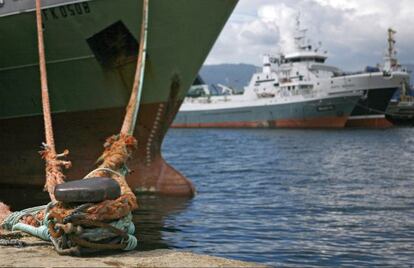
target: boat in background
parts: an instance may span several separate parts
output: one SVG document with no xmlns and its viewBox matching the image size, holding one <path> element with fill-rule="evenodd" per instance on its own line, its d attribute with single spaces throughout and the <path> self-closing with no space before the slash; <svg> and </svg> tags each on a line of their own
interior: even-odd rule
<svg viewBox="0 0 414 268">
<path fill-rule="evenodd" d="M 395 37 L 395 31 L 389 28 L 388 33 L 388 49 L 383 66 L 373 67 L 367 67 L 365 71 L 356 74 L 356 76 L 365 76 L 367 82 L 372 88 L 364 90 L 364 97 L 360 100 L 347 125 L 351 127 L 380 127 L 384 128 L 394 126 L 386 114 L 390 111 L 387 110 L 391 100 L 397 91 L 408 84 L 410 79 L 410 73 L 398 63 L 397 54 L 395 46 L 396 42 Z"/>
<path fill-rule="evenodd" d="M 408 83 L 404 83 L 401 88 L 401 90 L 399 93 L 398 99 L 392 99 L 388 107 L 386 115 L 388 120 L 392 122 L 393 124 L 398 125 L 414 126 L 414 96 L 412 95 L 413 89 L 410 88 Z"/>
<path fill-rule="evenodd" d="M 312 69 L 325 61 L 326 56 L 317 50 L 310 50 L 306 40 L 305 31 L 300 28 L 300 24 L 298 21 L 297 30 L 297 35 L 295 39 L 296 51 L 287 55 L 282 55 L 277 59 L 265 54 L 263 58 L 263 66 L 261 71 L 253 75 L 249 84 L 242 95 L 231 95 L 229 91 L 222 96 L 212 96 L 205 85 L 196 86 L 190 91 L 197 92 L 205 92 L 200 96 L 190 96 L 186 98 L 172 126 L 178 128 L 197 128 L 202 127 L 215 128 L 248 127 L 301 128 L 343 128 L 361 96 L 361 92 L 347 90 L 331 92 L 322 86 L 327 80 L 314 74 Z M 277 64 L 277 70 L 272 69 L 272 63 Z"/>
<path fill-rule="evenodd" d="M 414 97 L 412 94 L 413 90 L 411 84 L 410 77 L 402 83 L 400 90 L 397 94 L 397 98 L 391 100 L 387 109 L 386 118 L 391 122 L 396 125 L 410 125 L 414 126 Z M 406 72 L 408 76 L 411 72 L 403 67 L 399 62 L 397 56 L 397 52 L 395 46 L 396 42 L 395 37 L 396 31 L 390 28 L 388 31 L 388 48 L 387 53 L 385 57 L 385 63 L 383 69 L 387 72 L 395 71 L 399 71 Z"/>
<path fill-rule="evenodd" d="M 410 95 L 410 99 L 395 101 L 391 101 L 388 107 L 387 112 L 387 119 L 395 125 L 410 126 L 414 126 L 414 98 Z"/>
<path fill-rule="evenodd" d="M 393 126 L 385 117 L 385 112 L 389 102 L 395 92 L 408 77 L 408 73 L 402 70 L 388 69 L 381 70 L 377 69 L 354 73 L 347 73 L 335 67 L 326 64 L 327 52 L 318 47 L 313 47 L 306 35 L 308 30 L 301 28 L 300 17 L 297 21 L 294 51 L 274 57 L 265 54 L 262 71 L 253 75 L 250 84 L 246 87 L 243 96 L 221 96 L 187 97 L 172 127 L 265 127 L 312 128 L 371 127 L 383 128 Z M 357 104 L 353 101 L 358 94 Z"/>
<path fill-rule="evenodd" d="M 43 16 L 47 65 L 56 140 L 58 151 L 69 148 L 73 168 L 67 172 L 68 179 L 80 179 L 94 168 L 96 160 L 102 152 L 102 146 L 108 136 L 118 133 L 132 86 L 135 70 L 143 0 L 43 0 Z M 148 47 L 142 98 L 136 131 L 139 147 L 129 167 L 135 172 L 126 178 L 134 191 L 187 196 L 194 194 L 194 187 L 188 179 L 165 161 L 160 153 L 164 137 L 191 84 L 235 6 L 238 0 L 176 0 L 172 1 L 151 0 L 149 10 Z M 0 60 L 0 170 L 0 184 L 16 187 L 42 187 L 44 183 L 44 163 L 37 152 L 44 139 L 42 118 L 36 32 L 35 1 L 20 1 L 4 0 L 0 6 L 0 49 L 2 56 Z M 192 40 L 197 40 L 196 46 Z"/>
</svg>

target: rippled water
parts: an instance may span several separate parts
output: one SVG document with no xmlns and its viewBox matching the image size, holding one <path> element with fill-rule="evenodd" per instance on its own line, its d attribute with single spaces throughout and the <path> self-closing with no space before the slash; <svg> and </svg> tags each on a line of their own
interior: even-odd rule
<svg viewBox="0 0 414 268">
<path fill-rule="evenodd" d="M 388 130 L 352 130 L 330 131 L 276 130 L 171 130 L 163 147 L 164 156 L 175 167 L 194 181 L 199 193 L 193 200 L 157 199 L 146 197 L 141 198 L 144 208 L 137 213 L 136 220 L 142 249 L 162 247 L 183 249 L 201 253 L 284 266 L 377 266 L 386 265 L 398 267 L 414 265 L 414 129 L 401 128 Z"/>
<path fill-rule="evenodd" d="M 139 196 L 141 208 L 136 213 L 134 218 L 140 243 L 138 250 L 169 248 L 263 263 L 279 266 L 327 266 L 331 267 L 346 266 L 379 266 L 414 267 L 414 128 L 397 128 L 389 130 L 342 130 L 338 131 L 264 130 L 170 130 L 163 148 L 165 159 L 194 181 L 199 193 L 193 200 Z M 13 189 L 19 199 L 14 199 L 14 207 L 27 208 L 26 201 L 32 201 L 38 194 L 40 198 L 48 197 L 38 189 L 26 190 Z M 5 192 L 9 193 L 10 189 L 0 189 Z M 11 196 L 4 193 L 0 196 Z"/>
</svg>

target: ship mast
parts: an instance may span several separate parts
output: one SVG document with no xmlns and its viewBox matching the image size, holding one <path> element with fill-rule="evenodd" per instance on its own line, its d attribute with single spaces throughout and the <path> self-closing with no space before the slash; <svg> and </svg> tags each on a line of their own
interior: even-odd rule
<svg viewBox="0 0 414 268">
<path fill-rule="evenodd" d="M 388 31 L 388 46 L 387 53 L 385 57 L 385 63 L 384 70 L 387 71 L 391 71 L 396 70 L 399 66 L 397 56 L 396 58 L 397 52 L 395 46 L 396 42 L 395 35 L 397 32 L 391 28 L 389 28 Z"/>
<path fill-rule="evenodd" d="M 295 39 L 295 43 L 296 49 L 300 51 L 310 49 L 310 45 L 309 47 L 306 43 L 306 34 L 308 30 L 309 29 L 302 29 L 301 26 L 301 17 L 300 13 L 299 13 L 296 19 L 296 34 L 294 38 Z"/>
</svg>

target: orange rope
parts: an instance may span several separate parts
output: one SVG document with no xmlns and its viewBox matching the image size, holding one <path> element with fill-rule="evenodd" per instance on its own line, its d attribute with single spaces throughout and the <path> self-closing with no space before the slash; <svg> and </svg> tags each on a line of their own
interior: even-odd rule
<svg viewBox="0 0 414 268">
<path fill-rule="evenodd" d="M 39 60 L 41 80 L 41 89 L 43 113 L 44 119 L 44 123 L 46 138 L 46 142 L 49 147 L 52 154 L 56 154 L 54 138 L 52 126 L 52 122 L 50 106 L 49 94 L 47 78 L 47 74 L 45 58 L 44 40 L 43 33 L 43 27 L 41 11 L 41 0 L 36 0 L 36 12 L 37 26 L 38 46 Z"/>
<path fill-rule="evenodd" d="M 139 92 L 141 84 L 143 81 L 143 75 L 142 71 L 145 66 L 146 46 L 146 41 L 148 16 L 148 12 L 149 0 L 144 0 L 143 4 L 142 23 L 141 28 L 139 49 L 136 69 L 135 76 L 130 99 L 127 107 L 127 111 L 124 120 L 121 130 L 120 134 L 127 134 L 132 135 L 135 127 L 136 115 L 138 111 L 139 107 L 139 102 L 138 98 L 140 98 Z"/>
<path fill-rule="evenodd" d="M 12 213 L 10 209 L 10 207 L 5 204 L 1 202 L 0 203 L 0 226 L 6 218 Z"/>
<path fill-rule="evenodd" d="M 137 140 L 132 136 L 134 131 L 138 112 L 143 80 L 146 54 L 146 44 L 148 21 L 148 16 L 149 0 L 143 0 L 142 20 L 139 49 L 136 69 L 134 82 L 124 121 L 119 136 L 113 136 L 108 138 L 104 146 L 105 150 L 100 159 L 102 163 L 92 174 L 96 176 L 107 176 L 108 171 L 103 170 L 108 169 L 114 171 L 118 171 L 127 167 L 126 162 L 130 159 L 133 152 L 137 146 Z M 101 203 L 88 209 L 89 219 L 96 220 L 102 220 L 115 219 L 126 216 L 129 212 L 138 208 L 137 200 L 135 195 L 128 185 L 125 179 L 125 174 L 118 175 L 108 174 L 117 181 L 121 188 L 122 196 L 116 200 L 109 200 Z"/>
<path fill-rule="evenodd" d="M 52 122 L 50 103 L 45 56 L 42 16 L 41 11 L 41 0 L 36 0 L 36 15 L 37 29 L 38 43 L 39 61 L 40 69 L 41 91 L 43 112 L 45 132 L 46 143 L 44 151 L 40 152 L 43 158 L 46 162 L 46 179 L 45 190 L 47 190 L 52 201 L 55 201 L 54 192 L 55 186 L 64 182 L 65 177 L 62 172 L 62 166 L 68 168 L 72 165 L 70 162 L 58 160 L 58 156 L 56 153 Z M 67 156 L 68 151 L 66 151 L 60 156 Z"/>
<path fill-rule="evenodd" d="M 85 179 L 93 175 L 103 177 L 109 173 L 112 178 L 117 181 L 121 188 L 122 195 L 117 200 L 107 200 L 100 203 L 89 206 L 80 215 L 76 215 L 77 220 L 83 220 L 101 223 L 120 219 L 128 215 L 134 210 L 138 208 L 137 200 L 135 195 L 126 182 L 125 176 L 128 172 L 125 165 L 138 145 L 136 139 L 132 136 L 135 126 L 137 113 L 139 108 L 140 94 L 142 90 L 142 86 L 145 61 L 146 35 L 148 19 L 148 6 L 149 0 L 144 0 L 143 4 L 143 21 L 141 29 L 141 40 L 136 72 L 133 88 L 122 128 L 120 135 L 109 137 L 104 145 L 105 149 L 101 159 L 101 165 Z M 44 150 L 40 152 L 46 163 L 46 181 L 45 188 L 48 192 L 52 201 L 56 201 L 54 194 L 55 186 L 64 182 L 65 177 L 62 171 L 62 167 L 69 168 L 72 164 L 67 161 L 59 160 L 59 158 L 67 156 L 69 152 L 67 150 L 62 154 L 58 155 L 56 152 L 53 131 L 47 76 L 44 44 L 41 9 L 41 0 L 36 0 L 36 11 L 41 87 L 44 122 L 46 141 L 44 145 Z M 75 209 L 69 205 L 59 202 L 50 209 L 49 219 L 54 219 L 61 223 L 64 218 L 71 216 Z M 21 219 L 21 222 L 37 227 L 45 216 L 45 212 L 41 211 L 35 216 L 27 216 Z M 11 213 L 8 207 L 0 202 L 0 221 Z M 92 244 L 87 241 L 77 240 L 77 244 L 87 246 L 96 246 L 96 244 Z M 52 235 L 57 236 L 61 236 L 63 232 L 54 233 L 54 228 L 49 229 Z M 76 238 L 71 237 L 76 243 Z M 126 246 L 122 244 L 122 249 Z M 106 247 L 104 244 L 99 246 Z M 107 246 L 111 248 L 114 246 Z"/>
<path fill-rule="evenodd" d="M 128 172 L 126 169 L 128 160 L 130 159 L 133 152 L 137 147 L 137 140 L 132 136 L 135 129 L 135 123 L 136 123 L 142 89 L 145 63 L 147 30 L 148 22 L 148 10 L 149 0 L 144 0 L 143 5 L 142 23 L 141 27 L 140 44 L 134 82 L 124 121 L 119 135 L 113 136 L 107 139 L 104 152 L 100 158 L 101 164 L 98 168 L 87 176 L 86 179 L 92 175 L 100 177 L 109 176 L 118 182 L 121 188 L 122 196 L 115 200 L 108 200 L 95 205 L 87 209 L 84 215 L 85 219 L 100 221 L 114 220 L 124 217 L 134 210 L 138 208 L 137 198 L 126 182 L 125 177 Z M 56 214 L 61 215 L 66 212 L 65 209 L 54 208 Z M 120 174 L 116 172 L 123 170 Z"/>
<path fill-rule="evenodd" d="M 143 5 L 141 32 L 141 39 L 138 56 L 134 82 L 124 121 L 121 129 L 119 138 L 111 140 L 102 157 L 103 161 L 101 167 L 114 170 L 118 170 L 125 166 L 126 162 L 130 157 L 132 151 L 136 146 L 136 141 L 132 136 L 135 127 L 136 119 L 139 107 L 140 94 L 142 90 L 143 72 L 145 65 L 145 57 L 148 16 L 148 10 L 149 0 L 144 0 Z M 46 162 L 46 180 L 45 189 L 47 190 L 52 201 L 56 201 L 54 194 L 55 186 L 64 182 L 65 177 L 62 171 L 62 167 L 68 168 L 72 165 L 70 162 L 57 159 L 68 155 L 67 149 L 62 155 L 57 155 L 56 152 L 51 114 L 45 55 L 41 6 L 41 0 L 36 0 L 36 13 L 40 70 L 42 101 L 46 141 L 44 151 L 40 152 L 43 158 Z M 124 177 L 121 178 L 115 178 L 121 186 L 123 194 L 127 196 L 127 200 L 131 210 L 137 209 L 136 199 L 134 194 L 127 184 Z M 98 174 L 103 172 L 97 172 Z"/>
</svg>

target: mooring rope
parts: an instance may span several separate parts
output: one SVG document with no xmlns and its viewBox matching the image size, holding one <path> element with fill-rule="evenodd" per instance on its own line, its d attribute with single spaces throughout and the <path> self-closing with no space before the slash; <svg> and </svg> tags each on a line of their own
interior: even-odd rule
<svg viewBox="0 0 414 268">
<path fill-rule="evenodd" d="M 69 152 L 67 150 L 58 156 L 56 152 L 50 104 L 49 91 L 48 84 L 46 63 L 43 30 L 43 26 L 41 10 L 41 0 L 36 0 L 36 12 L 37 32 L 38 42 L 39 64 L 40 70 L 41 90 L 43 114 L 45 134 L 46 142 L 43 147 L 43 151 L 40 152 L 43 158 L 46 162 L 46 178 L 45 189 L 47 190 L 52 201 L 56 201 L 54 194 L 55 186 L 64 182 L 65 177 L 62 171 L 62 167 L 68 168 L 71 166 L 71 162 L 59 160 L 58 158 L 67 156 Z"/>
<path fill-rule="evenodd" d="M 137 240 L 134 235 L 135 231 L 131 212 L 138 207 L 136 197 L 126 182 L 125 176 L 129 174 L 127 163 L 137 146 L 137 142 L 133 135 L 135 128 L 142 94 L 146 57 L 149 5 L 149 0 L 143 0 L 141 35 L 136 71 L 130 99 L 122 127 L 119 135 L 115 135 L 107 139 L 104 152 L 100 159 L 101 165 L 86 176 L 84 179 L 89 179 L 92 175 L 100 177 L 107 175 L 117 181 L 121 189 L 121 196 L 115 200 L 108 200 L 95 204 L 84 204 L 77 207 L 56 201 L 54 194 L 55 186 L 64 182 L 62 167 L 70 167 L 70 162 L 57 159 L 68 155 L 68 150 L 58 156 L 56 153 L 51 116 L 50 103 L 47 82 L 41 11 L 41 0 L 36 0 L 36 13 L 39 49 L 39 60 L 41 77 L 42 97 L 46 142 L 44 149 L 41 153 L 46 162 L 46 188 L 52 201 L 49 205 L 32 208 L 10 214 L 3 222 L 1 227 L 8 230 L 18 230 L 26 232 L 47 241 L 52 241 L 58 254 L 81 254 L 83 249 L 102 250 L 112 249 L 133 250 L 137 245 Z"/>
<path fill-rule="evenodd" d="M 140 105 L 142 95 L 143 81 L 145 69 L 146 57 L 147 44 L 148 28 L 148 20 L 149 0 L 143 0 L 143 22 L 141 28 L 141 32 L 138 57 L 137 60 L 137 65 L 135 75 L 134 82 L 130 99 L 127 107 L 127 111 L 120 134 L 124 134 L 133 135 L 133 131 L 134 132 Z"/>
</svg>

